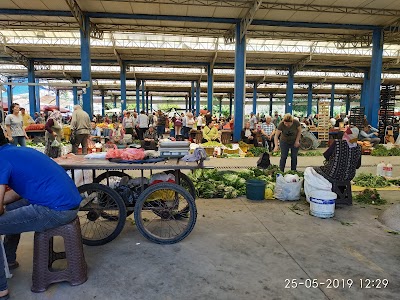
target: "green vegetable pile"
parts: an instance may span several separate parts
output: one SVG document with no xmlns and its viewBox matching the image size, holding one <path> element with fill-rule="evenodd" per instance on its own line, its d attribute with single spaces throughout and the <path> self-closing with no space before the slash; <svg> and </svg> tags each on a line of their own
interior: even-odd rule
<svg viewBox="0 0 400 300">
<path fill-rule="evenodd" d="M 306 152 L 298 152 L 298 156 L 322 156 L 323 154 L 322 152 L 318 151 L 308 151 Z"/>
<path fill-rule="evenodd" d="M 225 147 L 229 149 L 232 149 L 233 147 L 233 145 L 229 143 L 230 144 L 226 144 Z"/>
<path fill-rule="evenodd" d="M 198 169 L 188 175 L 194 184 L 198 198 L 224 198 L 228 199 L 235 198 L 242 195 L 245 195 L 246 191 L 246 181 L 250 179 L 258 179 L 266 182 L 266 187 L 273 191 L 275 187 L 276 175 L 278 173 L 282 173 L 277 165 L 271 165 L 266 169 L 253 168 L 236 171 L 229 170 L 219 171 L 215 169 Z M 289 174 L 298 174 L 299 176 L 303 176 L 303 172 L 289 171 L 282 174 L 284 175 Z"/>
<path fill-rule="evenodd" d="M 361 173 L 353 179 L 354 183 L 359 186 L 373 188 L 378 188 L 390 186 L 390 182 L 383 177 L 381 176 L 377 176 L 370 174 Z"/>
<path fill-rule="evenodd" d="M 384 147 L 383 145 L 379 145 L 375 146 L 371 153 L 372 156 L 400 156 L 400 148 L 393 148 L 389 150 Z"/>
<path fill-rule="evenodd" d="M 360 202 L 358 203 L 377 205 L 382 205 L 386 203 L 386 200 L 381 198 L 379 193 L 378 193 L 376 189 L 366 189 L 354 197 L 355 201 Z"/>
<path fill-rule="evenodd" d="M 266 153 L 268 152 L 268 148 L 262 147 L 254 147 L 250 149 L 249 148 L 249 152 L 250 152 L 256 157 L 260 156 L 261 154 Z"/>
<path fill-rule="evenodd" d="M 218 147 L 222 146 L 222 144 L 218 142 L 214 141 L 211 141 L 201 144 L 201 146 L 206 147 Z"/>
</svg>

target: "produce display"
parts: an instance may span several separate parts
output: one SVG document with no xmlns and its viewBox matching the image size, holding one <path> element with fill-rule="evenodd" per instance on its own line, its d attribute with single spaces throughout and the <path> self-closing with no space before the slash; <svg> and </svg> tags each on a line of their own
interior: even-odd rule
<svg viewBox="0 0 400 300">
<path fill-rule="evenodd" d="M 379 188 L 386 187 L 391 185 L 390 182 L 383 177 L 381 176 L 376 176 L 371 174 L 361 173 L 353 179 L 353 181 L 356 185 L 364 187 L 373 188 Z"/>
<path fill-rule="evenodd" d="M 25 131 L 36 131 L 45 130 L 45 124 L 31 124 L 25 127 Z"/>
<path fill-rule="evenodd" d="M 256 157 L 260 156 L 261 154 L 266 153 L 268 152 L 268 148 L 262 147 L 254 147 L 248 150 L 251 153 Z"/>
<path fill-rule="evenodd" d="M 360 202 L 358 203 L 377 205 L 382 205 L 386 203 L 386 200 L 381 198 L 379 193 L 378 193 L 376 189 L 366 189 L 354 197 L 355 201 Z"/>
<path fill-rule="evenodd" d="M 400 156 L 400 148 L 395 148 L 395 147 L 389 150 L 387 149 L 382 145 L 378 145 L 372 150 L 371 155 L 374 156 Z"/>
<path fill-rule="evenodd" d="M 214 141 L 211 141 L 201 144 L 201 146 L 206 147 L 221 147 L 222 145 L 221 143 Z"/>
<path fill-rule="evenodd" d="M 282 173 L 277 165 L 271 165 L 266 169 L 261 169 L 255 168 L 245 169 L 238 171 L 227 170 L 225 171 L 220 171 L 216 169 L 199 169 L 188 175 L 193 182 L 196 190 L 197 196 L 203 198 L 224 198 L 229 199 L 238 197 L 246 194 L 246 181 L 250 179 L 258 179 L 266 182 L 266 189 L 265 191 L 266 199 L 271 199 L 275 188 L 276 174 Z M 296 174 L 303 178 L 303 173 L 295 171 L 288 171 L 282 174 L 284 175 L 289 174 Z"/>
<path fill-rule="evenodd" d="M 298 152 L 298 156 L 308 156 L 306 157 L 315 156 L 322 156 L 323 154 L 322 152 L 318 151 L 309 151 L 305 152 Z"/>
</svg>

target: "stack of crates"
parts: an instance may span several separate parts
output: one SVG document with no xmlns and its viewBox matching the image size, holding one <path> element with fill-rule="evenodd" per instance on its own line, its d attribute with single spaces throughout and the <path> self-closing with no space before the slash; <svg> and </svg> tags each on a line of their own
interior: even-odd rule
<svg viewBox="0 0 400 300">
<path fill-rule="evenodd" d="M 349 124 L 356 127 L 358 127 L 361 131 L 363 128 L 364 117 L 365 111 L 365 107 L 354 107 L 350 109 Z"/>
<path fill-rule="evenodd" d="M 382 86 L 380 98 L 379 125 L 379 136 L 383 144 L 385 136 L 385 131 L 387 126 L 394 126 L 394 118 L 395 96 L 395 86 L 392 85 Z M 395 133 L 397 128 L 394 128 Z"/>
<path fill-rule="evenodd" d="M 320 142 L 324 142 L 328 143 L 329 139 L 329 129 L 331 124 L 330 121 L 330 103 L 325 101 L 320 101 L 318 104 L 319 107 L 318 112 L 318 124 L 317 129 L 318 135 L 318 139 Z"/>
</svg>

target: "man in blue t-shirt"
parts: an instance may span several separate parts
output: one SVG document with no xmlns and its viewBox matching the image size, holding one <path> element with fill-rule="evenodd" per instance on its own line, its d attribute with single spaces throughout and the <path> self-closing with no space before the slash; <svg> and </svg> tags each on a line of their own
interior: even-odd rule
<svg viewBox="0 0 400 300">
<path fill-rule="evenodd" d="M 16 252 L 20 237 L 20 233 L 34 231 L 40 232 L 66 224 L 75 219 L 81 201 L 81 197 L 74 183 L 61 166 L 45 155 L 36 150 L 25 147 L 17 147 L 9 144 L 0 126 L 0 235 L 6 235 L 4 242 L 6 254 L 10 269 L 20 266 L 16 260 Z M 8 299 L 8 289 L 4 269 L 3 255 L 0 255 L 0 299 Z M 6 186 L 12 189 L 6 192 Z"/>
</svg>

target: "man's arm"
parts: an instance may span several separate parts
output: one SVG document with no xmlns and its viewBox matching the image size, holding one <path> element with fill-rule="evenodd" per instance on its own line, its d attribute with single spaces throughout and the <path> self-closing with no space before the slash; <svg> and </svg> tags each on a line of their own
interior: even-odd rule
<svg viewBox="0 0 400 300">
<path fill-rule="evenodd" d="M 0 185 L 0 214 L 1 216 L 4 212 L 4 201 L 5 195 L 6 185 Z"/>
<path fill-rule="evenodd" d="M 274 142 L 275 148 L 274 146 L 274 151 L 277 151 L 278 149 L 278 138 L 281 133 L 281 130 L 277 129 L 276 130 L 274 137 Z"/>
</svg>

